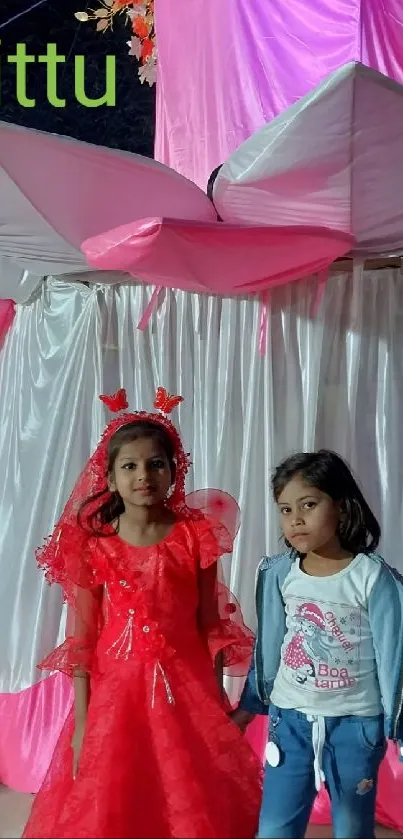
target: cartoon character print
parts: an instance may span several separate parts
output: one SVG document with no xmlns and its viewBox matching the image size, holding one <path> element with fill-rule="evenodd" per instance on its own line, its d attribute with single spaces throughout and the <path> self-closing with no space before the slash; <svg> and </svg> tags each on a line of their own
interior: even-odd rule
<svg viewBox="0 0 403 839">
<path fill-rule="evenodd" d="M 293 635 L 284 652 L 284 663 L 292 672 L 298 684 L 304 684 L 308 677 L 315 677 L 315 660 L 328 661 L 329 653 L 326 641 L 327 636 L 325 619 L 322 612 L 318 606 L 312 603 L 304 603 L 299 606 L 291 622 L 290 629 Z"/>
</svg>

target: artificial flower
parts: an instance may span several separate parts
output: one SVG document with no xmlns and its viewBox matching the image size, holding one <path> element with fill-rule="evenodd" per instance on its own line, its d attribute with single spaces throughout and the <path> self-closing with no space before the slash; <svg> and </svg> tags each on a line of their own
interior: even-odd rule
<svg viewBox="0 0 403 839">
<path fill-rule="evenodd" d="M 138 16 L 133 19 L 132 24 L 132 29 L 135 35 L 136 35 L 142 40 L 147 39 L 149 35 L 149 27 L 146 20 L 143 16 Z"/>
<path fill-rule="evenodd" d="M 141 59 L 144 61 L 151 57 L 153 53 L 154 49 L 154 45 L 151 39 L 147 38 L 143 41 L 141 51 Z"/>
<path fill-rule="evenodd" d="M 145 82 L 151 86 L 155 85 L 157 73 L 156 55 L 154 54 L 140 67 L 139 72 L 139 77 L 142 84 Z"/>
<path fill-rule="evenodd" d="M 129 47 L 129 55 L 134 57 L 139 61 L 142 56 L 142 47 L 140 39 L 136 36 L 132 36 L 131 40 L 126 43 Z"/>
<path fill-rule="evenodd" d="M 96 21 L 96 30 L 105 32 L 112 27 L 114 16 L 122 13 L 126 14 L 127 22 L 131 27 L 133 35 L 127 43 L 129 50 L 129 55 L 140 61 L 139 77 L 142 84 L 145 82 L 151 86 L 155 84 L 157 71 L 156 67 L 157 55 L 155 40 L 154 21 L 154 0 L 101 0 L 101 7 L 89 12 L 76 12 L 74 17 L 81 22 Z"/>
</svg>

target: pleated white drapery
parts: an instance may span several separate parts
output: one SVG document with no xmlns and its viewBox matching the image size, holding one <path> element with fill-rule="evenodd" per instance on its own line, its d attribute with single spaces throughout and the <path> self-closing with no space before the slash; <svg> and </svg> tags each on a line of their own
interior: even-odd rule
<svg viewBox="0 0 403 839">
<path fill-rule="evenodd" d="M 141 333 L 136 327 L 151 292 L 142 286 L 89 287 L 50 280 L 44 284 L 41 295 L 28 306 L 18 306 L 15 327 L 9 335 L 0 360 L 0 474 L 0 511 L 2 526 L 0 533 L 0 692 L 19 692 L 40 678 L 34 664 L 56 643 L 63 630 L 62 609 L 59 591 L 48 588 L 35 566 L 34 551 L 51 529 L 86 458 L 98 440 L 106 419 L 97 395 L 125 385 L 132 409 L 150 408 L 157 385 L 161 384 L 186 398 L 177 417 L 194 464 L 189 487 L 218 486 L 240 498 L 242 525 L 232 565 L 231 583 L 242 604 L 247 621 L 254 627 L 254 579 L 257 562 L 264 551 L 277 551 L 279 540 L 277 517 L 270 496 L 270 472 L 282 457 L 292 451 L 327 446 L 343 454 L 352 464 L 383 527 L 382 548 L 388 560 L 402 572 L 403 502 L 402 482 L 403 462 L 399 420 L 403 413 L 403 337 L 403 283 L 399 271 L 362 272 L 358 267 L 354 273 L 330 276 L 319 315 L 310 317 L 316 290 L 315 279 L 279 289 L 271 296 L 266 357 L 258 354 L 259 309 L 258 302 L 192 296 L 173 291 L 166 293 L 148 329 Z"/>
</svg>

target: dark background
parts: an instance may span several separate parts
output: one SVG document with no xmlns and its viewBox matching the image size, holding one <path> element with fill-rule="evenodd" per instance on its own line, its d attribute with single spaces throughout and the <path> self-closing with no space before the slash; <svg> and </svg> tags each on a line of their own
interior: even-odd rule
<svg viewBox="0 0 403 839">
<path fill-rule="evenodd" d="M 130 36 L 130 29 L 124 25 L 124 16 L 114 24 L 113 32 L 97 33 L 93 21 L 81 24 L 74 18 L 74 11 L 85 11 L 86 7 L 98 8 L 97 0 L 50 0 L 4 28 L 1 27 L 7 20 L 32 5 L 32 0 L 0 0 L 0 116 L 2 120 L 53 133 L 68 135 L 84 141 L 152 156 L 153 152 L 155 112 L 155 88 L 140 84 L 137 74 L 137 61 L 128 55 L 127 42 Z M 46 52 L 46 44 L 52 42 L 57 44 L 58 53 L 71 58 L 58 68 L 58 96 L 66 99 L 66 108 L 55 108 L 48 103 L 46 97 L 46 65 L 31 64 L 27 70 L 27 95 L 36 99 L 35 108 L 22 108 L 17 101 L 15 87 L 15 66 L 7 63 L 6 56 L 13 53 L 17 42 L 26 42 L 28 53 L 36 55 Z M 105 54 L 116 55 L 116 107 L 87 108 L 76 102 L 74 91 L 74 58 L 76 54 L 86 55 L 86 94 L 90 97 L 102 96 L 105 91 Z"/>
</svg>

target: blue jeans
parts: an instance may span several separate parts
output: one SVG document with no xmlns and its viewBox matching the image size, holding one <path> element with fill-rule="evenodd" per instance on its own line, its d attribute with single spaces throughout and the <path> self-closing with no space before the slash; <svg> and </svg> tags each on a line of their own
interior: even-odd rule
<svg viewBox="0 0 403 839">
<path fill-rule="evenodd" d="M 379 768 L 386 751 L 383 715 L 373 717 L 325 717 L 326 733 L 322 759 L 322 767 L 331 801 L 334 839 L 374 839 L 376 789 Z M 281 758 L 279 767 L 271 767 L 266 763 L 263 795 L 258 834 L 258 839 L 304 839 L 316 794 L 314 770 L 314 754 L 312 740 L 312 724 L 305 715 L 293 710 L 284 710 L 270 705 L 270 730 L 269 739 L 276 743 L 280 750 Z"/>
</svg>

